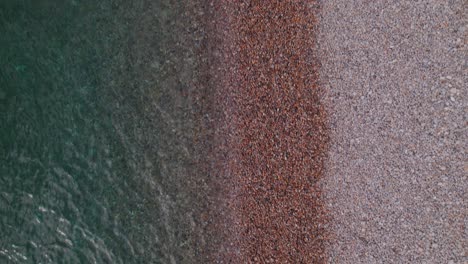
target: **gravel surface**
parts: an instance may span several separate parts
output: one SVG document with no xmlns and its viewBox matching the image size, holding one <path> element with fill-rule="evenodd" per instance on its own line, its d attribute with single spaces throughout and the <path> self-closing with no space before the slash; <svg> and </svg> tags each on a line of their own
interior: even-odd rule
<svg viewBox="0 0 468 264">
<path fill-rule="evenodd" d="M 225 159 L 229 169 L 222 186 L 233 186 L 227 192 L 230 213 L 237 216 L 230 230 L 236 246 L 226 245 L 227 254 L 220 259 L 226 263 L 324 263 L 326 257 L 325 250 L 326 233 L 324 229 L 325 217 L 320 191 L 316 184 L 322 176 L 324 156 L 327 148 L 328 137 L 325 125 L 326 116 L 323 105 L 319 101 L 320 90 L 317 84 L 317 62 L 313 58 L 314 45 L 313 30 L 315 26 L 317 10 L 313 0 L 237 1 L 216 1 L 214 9 L 227 15 L 218 17 L 217 32 L 231 37 L 222 39 L 227 48 L 221 52 L 225 57 L 225 63 L 220 64 L 222 78 L 228 81 L 226 86 L 220 85 L 218 90 L 223 91 L 219 96 L 220 112 L 227 112 L 226 118 L 221 118 L 220 125 L 225 120 L 232 129 L 221 136 L 230 143 L 225 146 L 229 154 Z"/>
<path fill-rule="evenodd" d="M 331 142 L 324 187 L 333 218 L 332 229 L 336 240 L 330 246 L 330 263 L 467 263 L 467 179 L 468 165 L 465 150 L 467 146 L 467 119 L 466 58 L 467 30 L 466 1 L 382 1 L 323 0 L 318 44 L 322 63 L 321 81 L 327 92 L 325 100 L 329 107 L 331 136 Z"/>
</svg>

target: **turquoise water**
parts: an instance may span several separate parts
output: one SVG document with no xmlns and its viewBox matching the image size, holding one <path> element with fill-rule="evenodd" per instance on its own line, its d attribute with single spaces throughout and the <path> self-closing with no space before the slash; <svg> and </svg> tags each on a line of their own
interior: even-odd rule
<svg viewBox="0 0 468 264">
<path fill-rule="evenodd" d="M 198 177 L 191 167 L 194 149 L 191 142 L 197 123 L 193 120 L 190 97 L 186 95 L 195 65 L 195 56 L 189 45 L 178 43 L 186 37 L 178 33 L 187 22 L 180 19 L 181 4 L 175 1 L 75 0 L 1 0 L 0 5 L 0 236 L 0 263 L 190 263 L 198 255 L 193 236 L 198 224 L 193 205 L 196 201 L 190 189 L 190 179 Z"/>
</svg>

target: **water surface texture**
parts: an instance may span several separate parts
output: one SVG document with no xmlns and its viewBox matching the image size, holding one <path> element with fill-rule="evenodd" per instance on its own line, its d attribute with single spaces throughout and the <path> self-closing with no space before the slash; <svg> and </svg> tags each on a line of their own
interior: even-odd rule
<svg viewBox="0 0 468 264">
<path fill-rule="evenodd" d="M 179 17 L 183 7 L 175 1 L 71 0 L 2 0 L 0 6 L 0 263 L 190 263 L 198 253 L 195 249 L 193 235 L 197 225 L 193 205 L 197 201 L 192 191 L 188 191 L 195 174 L 191 169 L 193 150 L 191 142 L 197 124 L 193 120 L 190 98 L 186 95 L 195 63 L 193 50 L 183 40 L 184 20 Z"/>
</svg>

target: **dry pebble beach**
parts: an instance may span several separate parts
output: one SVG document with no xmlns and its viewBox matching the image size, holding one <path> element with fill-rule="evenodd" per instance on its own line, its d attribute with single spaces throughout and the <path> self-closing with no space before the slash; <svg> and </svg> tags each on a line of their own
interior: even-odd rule
<svg viewBox="0 0 468 264">
<path fill-rule="evenodd" d="M 468 236 L 467 232 L 468 168 L 466 151 L 468 139 L 467 126 L 467 1 L 359 1 L 323 0 L 319 24 L 318 50 L 321 63 L 321 84 L 326 90 L 326 103 L 330 120 L 330 147 L 323 185 L 328 208 L 332 214 L 334 239 L 329 246 L 330 263 L 467 263 Z"/>
</svg>

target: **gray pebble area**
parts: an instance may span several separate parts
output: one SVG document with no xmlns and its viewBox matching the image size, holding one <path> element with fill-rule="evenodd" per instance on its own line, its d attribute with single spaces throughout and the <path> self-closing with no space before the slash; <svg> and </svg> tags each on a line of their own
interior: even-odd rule
<svg viewBox="0 0 468 264">
<path fill-rule="evenodd" d="M 329 107 L 331 139 L 326 176 L 322 182 L 332 217 L 331 226 L 335 238 L 330 245 L 330 263 L 468 263 L 467 248 L 468 162 L 466 152 L 468 139 L 467 124 L 467 67 L 468 2 L 461 0 L 451 1 L 429 0 L 424 1 L 344 0 L 323 0 L 319 26 L 318 47 L 321 64 L 321 82 L 326 91 L 324 101 Z"/>
</svg>

